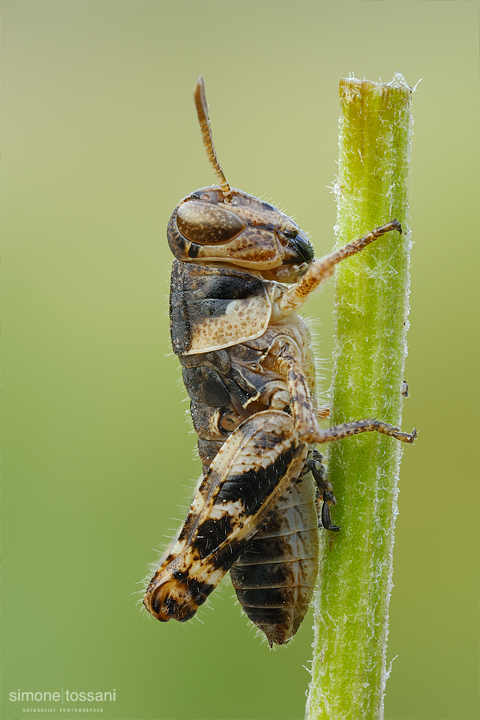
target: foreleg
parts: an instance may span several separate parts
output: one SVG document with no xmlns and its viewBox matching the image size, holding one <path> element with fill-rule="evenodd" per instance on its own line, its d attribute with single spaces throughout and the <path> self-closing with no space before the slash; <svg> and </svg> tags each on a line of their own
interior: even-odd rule
<svg viewBox="0 0 480 720">
<path fill-rule="evenodd" d="M 283 314 L 287 315 L 297 310 L 308 298 L 313 291 L 324 281 L 333 274 L 335 265 L 348 257 L 361 251 L 370 244 L 390 231 L 397 230 L 400 234 L 402 230 L 400 223 L 395 219 L 388 223 L 375 229 L 371 232 L 349 243 L 345 246 L 312 263 L 301 280 L 291 287 L 287 291 L 278 301 L 279 308 Z"/>
</svg>

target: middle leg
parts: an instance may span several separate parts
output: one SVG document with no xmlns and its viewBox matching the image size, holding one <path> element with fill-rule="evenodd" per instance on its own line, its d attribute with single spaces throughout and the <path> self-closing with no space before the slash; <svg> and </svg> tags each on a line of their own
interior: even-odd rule
<svg viewBox="0 0 480 720">
<path fill-rule="evenodd" d="M 330 514 L 330 509 L 331 505 L 336 505 L 336 500 L 333 493 L 333 488 L 327 477 L 327 471 L 326 467 L 323 463 L 323 457 L 318 450 L 314 449 L 305 462 L 304 470 L 300 478 L 301 480 L 307 473 L 311 472 L 317 487 L 315 503 L 316 502 L 318 521 L 318 526 L 334 532 L 340 531 L 340 527 L 333 524 Z"/>
</svg>

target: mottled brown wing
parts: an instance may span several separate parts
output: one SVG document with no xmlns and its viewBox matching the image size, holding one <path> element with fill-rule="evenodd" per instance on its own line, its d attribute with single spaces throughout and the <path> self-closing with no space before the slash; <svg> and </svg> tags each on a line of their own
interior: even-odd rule
<svg viewBox="0 0 480 720">
<path fill-rule="evenodd" d="M 188 355 L 213 351 L 232 346 L 261 336 L 267 329 L 271 315 L 271 302 L 263 281 L 255 275 L 231 268 L 211 267 L 197 264 L 174 261 L 172 268 L 170 302 L 170 323 L 172 346 L 176 355 Z"/>
</svg>

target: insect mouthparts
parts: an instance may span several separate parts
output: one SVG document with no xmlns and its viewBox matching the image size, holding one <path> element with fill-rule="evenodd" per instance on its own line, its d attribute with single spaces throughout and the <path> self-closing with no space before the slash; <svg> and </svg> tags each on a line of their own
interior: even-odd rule
<svg viewBox="0 0 480 720">
<path fill-rule="evenodd" d="M 314 249 L 308 238 L 298 233 L 293 240 L 301 257 L 305 262 L 309 262 L 313 261 L 314 257 Z"/>
</svg>

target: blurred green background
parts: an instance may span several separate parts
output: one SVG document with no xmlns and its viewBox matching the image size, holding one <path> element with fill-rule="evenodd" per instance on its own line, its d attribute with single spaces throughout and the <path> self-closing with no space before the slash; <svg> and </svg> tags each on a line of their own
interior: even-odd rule
<svg viewBox="0 0 480 720">
<path fill-rule="evenodd" d="M 170 353 L 167 308 L 170 257 L 164 231 L 171 212 L 182 195 L 215 182 L 202 147 L 191 95 L 197 74 L 204 74 L 218 154 L 230 184 L 276 203 L 309 231 L 319 256 L 332 248 L 336 209 L 330 187 L 337 167 L 338 78 L 350 74 L 388 82 L 398 70 L 412 86 L 422 79 L 413 102 L 415 120 L 411 177 L 412 270 L 409 345 L 406 374 L 411 394 L 405 405 L 403 427 L 420 429 L 417 444 L 404 450 L 388 657 L 397 657 L 387 687 L 387 719 L 478 719 L 477 397 L 478 371 L 478 2 L 272 1 L 199 2 L 3 2 L 3 131 L 4 499 L 3 718 L 32 717 L 21 708 L 43 706 L 8 701 L 10 691 L 116 691 L 116 703 L 105 703 L 102 717 L 122 719 L 302 719 L 312 639 L 310 615 L 292 645 L 272 653 L 250 632 L 226 582 L 195 621 L 186 624 L 149 622 L 135 604 L 142 577 L 182 520 L 199 467 L 185 414 L 188 407 L 176 360 Z M 331 368 L 333 283 L 308 305 L 307 315 L 322 320 L 320 352 L 325 358 L 326 384 Z"/>
</svg>

